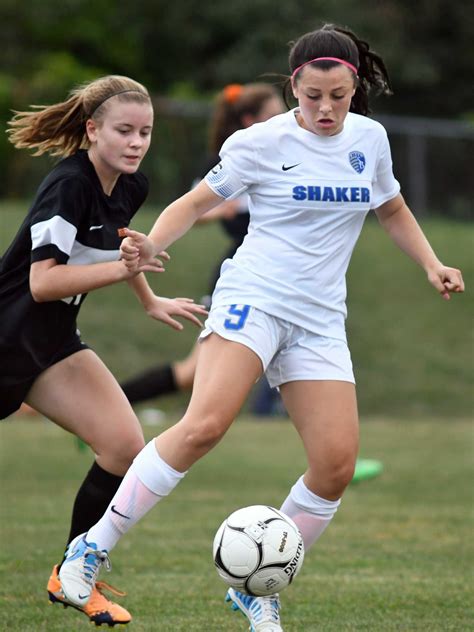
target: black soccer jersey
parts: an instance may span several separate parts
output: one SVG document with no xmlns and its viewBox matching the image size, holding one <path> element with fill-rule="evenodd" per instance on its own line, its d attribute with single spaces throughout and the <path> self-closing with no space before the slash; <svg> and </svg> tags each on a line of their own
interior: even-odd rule
<svg viewBox="0 0 474 632">
<path fill-rule="evenodd" d="M 116 229 L 129 225 L 131 219 L 146 198 L 148 191 L 147 178 L 139 172 L 120 176 L 111 195 L 106 195 L 86 151 L 82 150 L 58 163 L 41 184 L 32 206 L 12 243 L 0 261 L 0 399 L 5 386 L 27 381 L 31 383 L 46 368 L 63 357 L 67 348 L 77 349 L 76 317 L 86 295 L 72 296 L 61 300 L 37 303 L 33 300 L 29 285 L 30 266 L 32 262 L 53 258 L 60 264 L 77 265 L 119 260 L 120 239 Z"/>
</svg>

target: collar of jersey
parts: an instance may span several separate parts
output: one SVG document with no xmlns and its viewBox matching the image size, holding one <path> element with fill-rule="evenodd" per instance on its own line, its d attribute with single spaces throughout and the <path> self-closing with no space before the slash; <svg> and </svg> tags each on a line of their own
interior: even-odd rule
<svg viewBox="0 0 474 632">
<path fill-rule="evenodd" d="M 348 131 L 351 124 L 351 117 L 349 112 L 344 122 L 344 126 L 341 132 L 333 136 L 322 136 L 308 130 L 307 130 L 299 125 L 296 119 L 296 114 L 300 109 L 297 107 L 288 112 L 291 118 L 291 120 L 298 134 L 315 143 L 322 144 L 325 146 L 336 146 L 345 141 L 346 138 L 349 132 Z"/>
</svg>

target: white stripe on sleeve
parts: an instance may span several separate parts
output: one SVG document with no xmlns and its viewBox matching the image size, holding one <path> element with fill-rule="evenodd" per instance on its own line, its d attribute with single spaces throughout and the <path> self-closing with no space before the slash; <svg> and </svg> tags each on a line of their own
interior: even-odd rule
<svg viewBox="0 0 474 632">
<path fill-rule="evenodd" d="M 72 224 L 60 216 L 57 215 L 49 219 L 32 225 L 31 230 L 32 248 L 33 250 L 43 246 L 54 245 L 58 247 L 60 251 L 68 255 L 71 253 L 77 232 L 77 228 Z"/>
</svg>

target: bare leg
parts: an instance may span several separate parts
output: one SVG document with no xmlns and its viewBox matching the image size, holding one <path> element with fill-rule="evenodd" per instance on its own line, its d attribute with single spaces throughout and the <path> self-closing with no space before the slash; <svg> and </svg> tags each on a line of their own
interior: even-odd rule
<svg viewBox="0 0 474 632">
<path fill-rule="evenodd" d="M 195 375 L 198 358 L 199 350 L 202 343 L 196 342 L 188 356 L 182 360 L 173 363 L 172 367 L 177 387 L 181 391 L 192 390 Z"/>
<path fill-rule="evenodd" d="M 296 482 L 282 506 L 282 510 L 293 518 L 302 533 L 306 550 L 321 536 L 336 512 L 345 488 L 352 479 L 358 447 L 358 421 L 355 389 L 353 383 L 338 381 L 300 381 L 287 383 L 281 387 L 282 396 L 285 404 L 303 441 L 308 460 L 308 468 L 304 476 Z"/>
<path fill-rule="evenodd" d="M 31 405 L 60 426 L 84 440 L 94 451 L 96 459 L 81 485 L 75 498 L 67 544 L 77 535 L 86 531 L 101 517 L 119 486 L 125 473 L 136 455 L 145 444 L 140 425 L 127 400 L 111 373 L 92 350 L 83 350 L 68 357 L 48 369 L 36 380 L 26 399 Z"/>
<path fill-rule="evenodd" d="M 184 471 L 216 445 L 228 429 L 240 410 L 253 385 L 262 373 L 262 365 L 258 356 L 246 346 L 222 338 L 216 334 L 212 334 L 200 344 L 199 359 L 194 382 L 193 393 L 187 410 L 181 421 L 157 437 L 156 446 L 161 458 L 177 471 Z"/>
<path fill-rule="evenodd" d="M 93 351 L 86 349 L 70 356 L 46 370 L 35 382 L 26 399 L 27 403 L 58 425 L 79 437 L 91 447 L 96 456 L 96 461 L 104 470 L 123 477 L 134 457 L 144 445 L 143 433 L 139 422 L 130 405 L 115 379 L 109 370 Z"/>
<path fill-rule="evenodd" d="M 296 381 L 282 385 L 280 389 L 285 405 L 295 426 L 303 441 L 308 460 L 308 468 L 304 477 L 305 483 L 310 490 L 325 498 L 333 500 L 340 498 L 352 478 L 358 449 L 358 419 L 355 389 L 353 383 L 340 381 Z"/>
</svg>

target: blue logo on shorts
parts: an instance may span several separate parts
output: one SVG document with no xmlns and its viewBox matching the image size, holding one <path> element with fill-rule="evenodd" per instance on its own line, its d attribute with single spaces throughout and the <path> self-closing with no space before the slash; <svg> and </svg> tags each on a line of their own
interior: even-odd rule
<svg viewBox="0 0 474 632">
<path fill-rule="evenodd" d="M 363 153 L 359 151 L 353 151 L 349 153 L 349 159 L 350 163 L 354 170 L 358 173 L 362 173 L 365 167 L 366 163 L 365 157 Z"/>
</svg>

